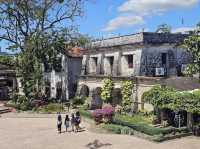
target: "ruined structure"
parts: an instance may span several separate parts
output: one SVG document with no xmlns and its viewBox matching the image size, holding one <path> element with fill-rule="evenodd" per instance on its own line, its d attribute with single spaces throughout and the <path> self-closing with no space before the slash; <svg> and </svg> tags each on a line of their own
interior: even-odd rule
<svg viewBox="0 0 200 149">
<path fill-rule="evenodd" d="M 17 86 L 16 72 L 12 69 L 11 70 L 10 66 L 4 64 L 0 64 L 0 100 L 9 100 L 10 98 L 10 96 L 15 90 L 16 92 Z"/>
<path fill-rule="evenodd" d="M 141 100 L 141 96 L 143 92 L 149 89 L 154 85 L 163 82 L 162 79 L 168 77 L 181 76 L 182 72 L 185 67 L 191 60 L 190 54 L 185 51 L 180 45 L 183 41 L 188 35 L 183 34 L 155 33 L 143 32 L 137 34 L 115 37 L 92 42 L 87 51 L 83 56 L 82 64 L 82 68 L 81 75 L 79 81 L 79 93 L 81 93 L 82 87 L 87 88 L 89 94 L 91 95 L 91 91 L 98 87 L 102 87 L 102 79 L 110 77 L 115 81 L 115 87 L 120 89 L 120 81 L 130 79 L 135 81 L 136 85 L 134 90 L 137 90 L 133 98 L 134 102 L 141 108 L 148 107 L 148 105 Z"/>
<path fill-rule="evenodd" d="M 67 100 L 75 95 L 75 91 L 76 93 L 78 79 L 81 72 L 82 55 L 83 49 L 79 47 L 74 47 L 73 49 L 67 50 L 63 53 L 57 56 L 57 62 L 53 67 L 47 64 L 44 64 L 43 76 L 44 84 L 44 91 L 47 96 L 47 97 L 56 99 L 57 100 Z"/>
</svg>

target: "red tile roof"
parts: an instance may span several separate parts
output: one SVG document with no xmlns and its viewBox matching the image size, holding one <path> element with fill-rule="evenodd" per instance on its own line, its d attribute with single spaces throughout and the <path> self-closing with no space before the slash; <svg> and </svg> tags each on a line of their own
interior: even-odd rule
<svg viewBox="0 0 200 149">
<path fill-rule="evenodd" d="M 84 48 L 80 47 L 74 47 L 70 49 L 66 49 L 66 55 L 71 56 L 69 57 L 81 58 L 86 50 Z"/>
</svg>

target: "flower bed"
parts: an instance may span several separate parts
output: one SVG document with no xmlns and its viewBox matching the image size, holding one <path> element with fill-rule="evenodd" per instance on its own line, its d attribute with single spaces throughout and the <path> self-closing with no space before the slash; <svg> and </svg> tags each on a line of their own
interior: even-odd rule
<svg viewBox="0 0 200 149">
<path fill-rule="evenodd" d="M 107 106 L 101 109 L 98 109 L 93 112 L 92 115 L 96 123 L 98 124 L 102 122 L 108 123 L 112 122 L 114 114 L 114 108 L 110 106 Z"/>
</svg>

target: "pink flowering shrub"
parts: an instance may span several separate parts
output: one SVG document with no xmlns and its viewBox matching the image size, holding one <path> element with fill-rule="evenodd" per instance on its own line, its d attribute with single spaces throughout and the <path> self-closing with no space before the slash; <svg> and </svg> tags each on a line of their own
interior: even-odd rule
<svg viewBox="0 0 200 149">
<path fill-rule="evenodd" d="M 93 113 L 92 111 L 92 116 L 97 124 L 101 123 L 103 119 L 103 114 L 102 109 L 96 109 Z"/>
<path fill-rule="evenodd" d="M 98 109 L 93 112 L 92 115 L 96 123 L 98 124 L 104 121 L 106 123 L 108 123 L 112 121 L 113 120 L 114 112 L 115 114 L 115 109 L 111 106 L 107 106 L 101 109 Z"/>
</svg>

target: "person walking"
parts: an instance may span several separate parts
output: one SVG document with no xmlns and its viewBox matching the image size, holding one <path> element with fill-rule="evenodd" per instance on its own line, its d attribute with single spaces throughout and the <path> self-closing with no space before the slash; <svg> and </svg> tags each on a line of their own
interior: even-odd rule
<svg viewBox="0 0 200 149">
<path fill-rule="evenodd" d="M 69 127 L 70 119 L 68 115 L 66 115 L 64 123 L 66 128 L 66 132 L 67 132 Z"/>
<path fill-rule="evenodd" d="M 81 120 L 80 112 L 78 111 L 77 110 L 75 117 L 76 121 L 75 128 L 76 126 L 76 131 L 80 130 L 80 126 Z"/>
<path fill-rule="evenodd" d="M 61 133 L 62 123 L 62 117 L 59 111 L 57 119 L 57 123 L 58 133 Z"/>
<path fill-rule="evenodd" d="M 75 118 L 74 113 L 72 113 L 71 118 L 71 123 L 72 131 L 76 132 L 74 128 L 75 128 L 76 119 Z"/>
</svg>

